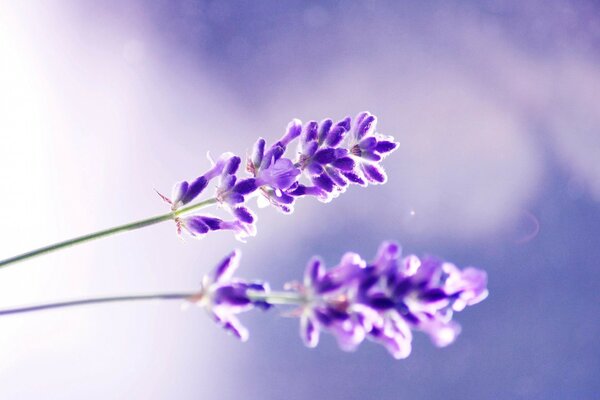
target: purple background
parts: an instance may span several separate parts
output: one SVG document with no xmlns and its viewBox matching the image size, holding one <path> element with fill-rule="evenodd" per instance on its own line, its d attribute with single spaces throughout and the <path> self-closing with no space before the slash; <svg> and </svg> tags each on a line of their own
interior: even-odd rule
<svg viewBox="0 0 600 400">
<path fill-rule="evenodd" d="M 462 266 L 475 265 L 489 272 L 490 297 L 483 303 L 456 316 L 464 331 L 452 346 L 439 350 L 418 334 L 410 358 L 396 362 L 381 347 L 367 342 L 355 353 L 342 353 L 328 335 L 314 351 L 301 346 L 296 320 L 256 312 L 242 316 L 252 335 L 245 345 L 223 334 L 199 310 L 180 311 L 176 303 L 106 305 L 9 317 L 0 320 L 0 398 L 103 399 L 107 398 L 336 399 L 597 398 L 600 391 L 600 266 L 600 9 L 591 1 L 368 2 L 74 1 L 0 1 L 0 259 L 71 236 L 167 211 L 152 189 L 168 192 L 173 182 L 194 177 L 207 169 L 206 151 L 245 153 L 258 135 L 275 140 L 290 119 L 340 118 L 366 109 L 379 116 L 379 132 L 396 136 L 402 147 L 385 162 L 390 181 L 383 187 L 353 188 L 327 206 L 310 199 L 300 201 L 293 216 L 284 216 L 271 209 L 259 210 L 258 236 L 242 246 L 226 233 L 217 233 L 199 241 L 178 239 L 169 223 L 75 248 L 0 270 L 0 306 L 106 294 L 194 289 L 205 273 L 233 246 L 243 249 L 241 276 L 268 279 L 274 288 L 299 277 L 309 256 L 320 253 L 331 267 L 347 249 L 371 258 L 382 239 L 398 239 L 408 252 L 438 254 Z"/>
</svg>

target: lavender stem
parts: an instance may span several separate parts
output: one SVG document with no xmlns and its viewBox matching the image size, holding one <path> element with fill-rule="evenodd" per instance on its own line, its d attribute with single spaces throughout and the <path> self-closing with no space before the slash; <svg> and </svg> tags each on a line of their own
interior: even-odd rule
<svg viewBox="0 0 600 400">
<path fill-rule="evenodd" d="M 217 202 L 217 198 L 210 198 L 210 199 L 179 209 L 176 211 L 141 220 L 99 231 L 43 247 L 0 261 L 0 268 L 5 267 L 11 264 L 31 258 L 56 251 L 68 247 L 73 246 L 104 237 L 113 235 L 118 233 L 130 231 L 138 229 L 165 221 L 174 219 L 179 216 L 195 210 L 209 206 Z"/>
<path fill-rule="evenodd" d="M 25 306 L 0 310 L 0 315 L 5 315 L 16 314 L 39 311 L 51 309 L 94 304 L 114 302 L 136 301 L 145 300 L 182 300 L 192 296 L 196 293 L 191 292 L 187 293 L 166 293 L 158 294 L 136 295 L 121 296 L 101 297 L 81 299 L 69 301 L 33 305 L 29 306 Z"/>
</svg>

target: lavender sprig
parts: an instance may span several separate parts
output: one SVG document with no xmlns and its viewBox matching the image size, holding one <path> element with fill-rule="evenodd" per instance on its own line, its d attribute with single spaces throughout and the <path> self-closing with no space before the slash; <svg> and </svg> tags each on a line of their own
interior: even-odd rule
<svg viewBox="0 0 600 400">
<path fill-rule="evenodd" d="M 225 230 L 232 231 L 239 240 L 243 241 L 256 234 L 256 216 L 248 205 L 248 200 L 257 195 L 264 205 L 272 205 L 285 213 L 291 213 L 297 197 L 313 196 L 326 203 L 344 191 L 351 184 L 363 185 L 384 183 L 387 178 L 379 162 L 399 146 L 392 138 L 375 133 L 376 118 L 367 112 L 362 112 L 353 121 L 348 117 L 334 125 L 330 119 L 318 123 L 312 120 L 303 127 L 300 121 L 295 119 L 289 124 L 283 137 L 269 147 L 261 137 L 256 143 L 245 165 L 247 177 L 241 177 L 241 158 L 231 153 L 223 153 L 204 174 L 190 181 L 182 181 L 173 186 L 171 197 L 158 194 L 171 208 L 167 213 L 95 232 L 40 248 L 0 261 L 0 268 L 41 255 L 109 236 L 142 228 L 169 220 L 175 221 L 178 233 L 186 232 L 199 239 L 211 231 Z M 216 204 L 225 209 L 232 215 L 232 219 L 224 219 L 211 215 L 198 215 L 196 211 Z M 215 179 L 217 183 L 214 196 L 199 202 L 193 203 Z M 291 158 L 284 157 L 286 152 L 294 141 L 299 141 L 297 153 Z"/>
<path fill-rule="evenodd" d="M 183 181 L 174 186 L 172 199 L 160 196 L 176 211 L 199 196 L 211 180 L 219 177 L 215 193 L 218 203 L 233 216 L 233 220 L 227 221 L 207 215 L 195 215 L 176 218 L 178 232 L 185 231 L 194 237 L 201 237 L 210 231 L 226 229 L 233 230 L 237 238 L 243 241 L 256 233 L 255 225 L 257 218 L 248 205 L 248 200 L 258 194 L 260 206 L 272 205 L 284 213 L 291 213 L 298 197 L 313 196 L 323 202 L 328 202 L 342 193 L 352 184 L 362 185 L 386 183 L 387 177 L 379 162 L 399 146 L 393 138 L 376 133 L 376 118 L 368 112 L 362 112 L 353 121 L 349 116 L 335 124 L 329 118 L 321 122 L 311 121 L 304 125 L 296 118 L 289 123 L 283 136 L 268 148 L 264 138 L 259 138 L 246 162 L 246 171 L 251 176 L 243 179 L 239 174 L 240 157 L 227 153 L 223 154 L 210 170 L 190 183 Z M 296 154 L 291 159 L 285 156 L 294 141 L 298 141 Z"/>
<path fill-rule="evenodd" d="M 273 292 L 265 282 L 243 280 L 232 276 L 239 266 L 240 252 L 236 250 L 223 259 L 212 272 L 205 276 L 197 292 L 95 298 L 1 310 L 0 315 L 38 311 L 46 309 L 107 302 L 157 299 L 166 300 L 185 300 L 205 309 L 211 318 L 226 331 L 243 341 L 248 340 L 248 332 L 236 315 L 254 308 L 269 309 L 275 306 L 293 306 L 297 308 L 291 313 L 300 319 L 300 334 L 307 347 L 317 347 L 321 331 L 332 333 L 343 350 L 353 351 L 366 339 L 382 345 L 396 359 L 407 358 L 411 351 L 413 330 L 425 332 L 437 347 L 447 346 L 455 340 L 460 331 L 460 325 L 452 320 L 453 313 L 484 300 L 488 296 L 486 272 L 471 267 L 461 270 L 453 264 L 431 257 L 402 256 L 400 246 L 394 242 L 383 242 L 374 260 L 368 263 L 355 253 L 346 253 L 338 265 L 328 270 L 317 256 L 312 258 L 307 265 L 302 282 L 293 282 L 287 285 L 285 291 Z"/>
</svg>

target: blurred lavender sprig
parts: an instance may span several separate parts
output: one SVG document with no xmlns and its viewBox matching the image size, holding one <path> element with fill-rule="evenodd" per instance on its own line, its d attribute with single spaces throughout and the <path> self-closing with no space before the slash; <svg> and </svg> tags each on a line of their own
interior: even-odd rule
<svg viewBox="0 0 600 400">
<path fill-rule="evenodd" d="M 238 268 L 241 254 L 238 250 L 231 252 L 203 279 L 199 291 L 187 293 L 166 293 L 146 295 L 93 298 L 0 310 L 0 316 L 57 308 L 99 303 L 145 300 L 184 300 L 205 309 L 211 318 L 226 331 L 243 341 L 249 338 L 248 330 L 238 321 L 237 314 L 257 308 L 265 310 L 284 305 L 296 307 L 290 314 L 300 319 L 300 334 L 305 346 L 312 348 L 317 346 L 321 331 L 332 333 L 344 351 L 353 351 L 366 339 L 383 345 L 395 359 L 407 358 L 411 351 L 413 330 L 425 332 L 436 346 L 442 347 L 451 344 L 460 332 L 460 325 L 452 320 L 453 314 L 485 299 L 488 294 L 486 272 L 471 267 L 461 270 L 451 263 L 432 257 L 402 256 L 400 246 L 394 242 L 383 242 L 374 260 L 368 263 L 355 253 L 346 253 L 338 265 L 328 270 L 317 256 L 308 262 L 302 282 L 291 282 L 280 292 L 271 291 L 268 284 L 262 281 L 250 281 L 233 277 Z"/>
<path fill-rule="evenodd" d="M 238 239 L 243 240 L 256 234 L 256 216 L 247 203 L 250 198 L 259 195 L 259 206 L 271 205 L 285 213 L 291 213 L 296 200 L 304 196 L 313 196 L 323 202 L 329 202 L 353 184 L 364 186 L 385 183 L 388 177 L 379 162 L 399 146 L 393 138 L 376 133 L 376 117 L 367 112 L 362 112 L 353 121 L 349 116 L 335 124 L 329 118 L 321 122 L 311 121 L 304 125 L 296 118 L 289 123 L 283 137 L 269 147 L 263 138 L 258 138 L 246 163 L 246 171 L 250 177 L 243 178 L 240 172 L 241 158 L 231 153 L 222 154 L 208 171 L 191 182 L 181 181 L 174 186 L 171 199 L 160 195 L 171 207 L 172 212 L 176 212 L 199 196 L 213 179 L 217 179 L 215 194 L 218 204 L 230 212 L 234 219 L 228 221 L 209 215 L 188 215 L 175 217 L 179 233 L 185 231 L 195 237 L 201 237 L 210 231 L 223 230 L 232 230 Z M 286 157 L 286 151 L 297 140 L 297 153 L 290 158 Z"/>
</svg>

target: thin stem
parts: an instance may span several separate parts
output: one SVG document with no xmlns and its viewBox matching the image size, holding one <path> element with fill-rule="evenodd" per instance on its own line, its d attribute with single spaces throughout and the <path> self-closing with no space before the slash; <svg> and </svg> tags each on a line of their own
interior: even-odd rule
<svg viewBox="0 0 600 400">
<path fill-rule="evenodd" d="M 181 300 L 189 298 L 196 293 L 168 293 L 158 294 L 138 295 L 103 297 L 91 298 L 68 301 L 25 306 L 0 310 L 0 315 L 6 315 L 40 311 L 44 310 L 77 306 L 103 303 L 150 300 Z"/>
<path fill-rule="evenodd" d="M 177 293 L 158 293 L 142 295 L 132 295 L 101 297 L 88 298 L 59 302 L 39 304 L 5 309 L 0 311 L 0 316 L 6 315 L 17 314 L 77 306 L 106 303 L 153 300 L 179 300 L 192 299 L 198 293 L 192 292 L 181 292 Z M 291 292 L 274 292 L 268 293 L 252 291 L 247 292 L 249 298 L 254 301 L 264 301 L 274 305 L 298 305 L 303 304 L 306 300 L 304 296 L 300 294 Z"/>
<path fill-rule="evenodd" d="M 11 264 L 37 256 L 49 253 L 68 247 L 80 244 L 97 239 L 123 232 L 131 231 L 162 222 L 174 219 L 179 216 L 190 212 L 217 203 L 217 198 L 213 198 L 185 207 L 179 209 L 175 211 L 149 218 L 118 226 L 96 232 L 67 240 L 43 247 L 0 261 L 0 268 L 5 267 Z"/>
<path fill-rule="evenodd" d="M 249 290 L 248 289 L 247 294 L 250 299 L 254 301 L 264 301 L 270 304 L 275 305 L 300 305 L 306 302 L 306 297 L 298 293 L 292 292 L 270 292 L 268 293 Z"/>
</svg>

